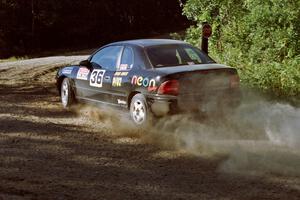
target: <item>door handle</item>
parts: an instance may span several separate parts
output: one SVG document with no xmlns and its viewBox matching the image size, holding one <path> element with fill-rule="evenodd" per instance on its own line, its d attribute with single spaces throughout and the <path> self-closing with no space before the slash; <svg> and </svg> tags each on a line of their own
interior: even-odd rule
<svg viewBox="0 0 300 200">
<path fill-rule="evenodd" d="M 105 76 L 105 80 L 110 80 L 110 76 Z"/>
</svg>

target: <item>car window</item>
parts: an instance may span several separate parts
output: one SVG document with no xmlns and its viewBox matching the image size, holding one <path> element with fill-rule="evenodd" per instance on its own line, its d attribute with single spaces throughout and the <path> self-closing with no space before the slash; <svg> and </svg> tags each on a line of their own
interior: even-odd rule
<svg viewBox="0 0 300 200">
<path fill-rule="evenodd" d="M 146 50 L 146 51 L 151 62 L 153 66 L 153 67 L 157 68 L 162 67 L 176 66 L 183 65 L 191 65 L 207 63 L 214 63 L 214 61 L 209 57 L 200 51 L 200 50 L 189 45 L 181 45 L 175 44 L 177 45 L 161 45 L 149 47 Z"/>
<path fill-rule="evenodd" d="M 188 56 L 192 61 L 196 61 L 196 63 L 202 63 L 200 56 L 191 48 L 186 48 L 184 49 Z"/>
<path fill-rule="evenodd" d="M 166 46 L 164 47 L 153 47 L 148 49 L 148 55 L 152 63 L 155 67 L 174 66 L 178 65 L 180 64 L 180 60 L 178 59 L 180 56 L 178 53 L 177 49 L 170 46 Z"/>
<path fill-rule="evenodd" d="M 179 64 L 182 64 L 182 60 L 180 55 L 177 49 L 176 52 L 176 56 L 178 60 Z"/>
<path fill-rule="evenodd" d="M 128 47 L 126 47 L 123 52 L 120 65 L 119 68 L 119 70 L 129 70 L 133 67 L 134 61 L 134 56 L 132 48 Z"/>
<path fill-rule="evenodd" d="M 101 68 L 113 71 L 116 70 L 117 63 L 122 49 L 122 46 L 111 46 L 102 49 L 95 54 L 92 58 L 91 61 L 92 65 L 100 66 Z"/>
</svg>

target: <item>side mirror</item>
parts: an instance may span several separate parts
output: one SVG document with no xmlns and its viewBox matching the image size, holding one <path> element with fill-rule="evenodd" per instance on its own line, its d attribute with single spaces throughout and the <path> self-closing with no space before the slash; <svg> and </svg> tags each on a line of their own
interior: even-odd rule
<svg viewBox="0 0 300 200">
<path fill-rule="evenodd" d="M 91 64 L 89 60 L 84 60 L 79 63 L 80 66 L 84 66 L 90 69 L 91 68 Z"/>
</svg>

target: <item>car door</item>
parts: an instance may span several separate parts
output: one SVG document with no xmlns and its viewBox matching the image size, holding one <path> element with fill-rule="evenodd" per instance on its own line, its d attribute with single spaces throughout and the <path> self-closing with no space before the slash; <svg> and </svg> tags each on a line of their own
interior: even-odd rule
<svg viewBox="0 0 300 200">
<path fill-rule="evenodd" d="M 110 104 L 112 100 L 112 95 L 110 89 L 111 89 L 112 81 L 113 76 L 120 61 L 120 57 L 123 47 L 121 46 L 112 46 L 104 47 L 94 54 L 90 59 L 91 67 L 89 75 L 86 79 L 82 80 L 84 83 L 80 84 L 85 88 L 81 88 L 85 92 L 81 92 L 81 99 L 88 100 L 102 103 L 106 103 Z M 77 76 L 79 76 L 79 71 Z"/>
<path fill-rule="evenodd" d="M 117 70 L 114 74 L 112 82 L 111 93 L 113 94 L 112 98 L 112 102 L 121 106 L 127 106 L 127 97 L 131 87 L 130 73 L 134 66 L 134 53 L 133 49 L 129 46 L 125 46 L 122 52 L 122 56 L 121 57 L 119 67 L 118 65 Z"/>
</svg>

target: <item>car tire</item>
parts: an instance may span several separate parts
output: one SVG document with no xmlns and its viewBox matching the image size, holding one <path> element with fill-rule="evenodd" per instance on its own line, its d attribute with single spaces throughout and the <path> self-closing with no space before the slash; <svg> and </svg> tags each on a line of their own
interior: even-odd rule
<svg viewBox="0 0 300 200">
<path fill-rule="evenodd" d="M 145 98 L 144 95 L 140 94 L 136 94 L 132 99 L 130 105 L 130 114 L 132 121 L 133 119 L 134 124 L 138 126 L 139 127 L 146 127 L 151 124 L 153 117 L 151 112 L 148 106 Z"/>
<path fill-rule="evenodd" d="M 61 101 L 64 108 L 68 108 L 72 105 L 74 104 L 75 100 L 75 98 L 70 81 L 70 79 L 68 78 L 64 78 L 61 85 Z"/>
</svg>

